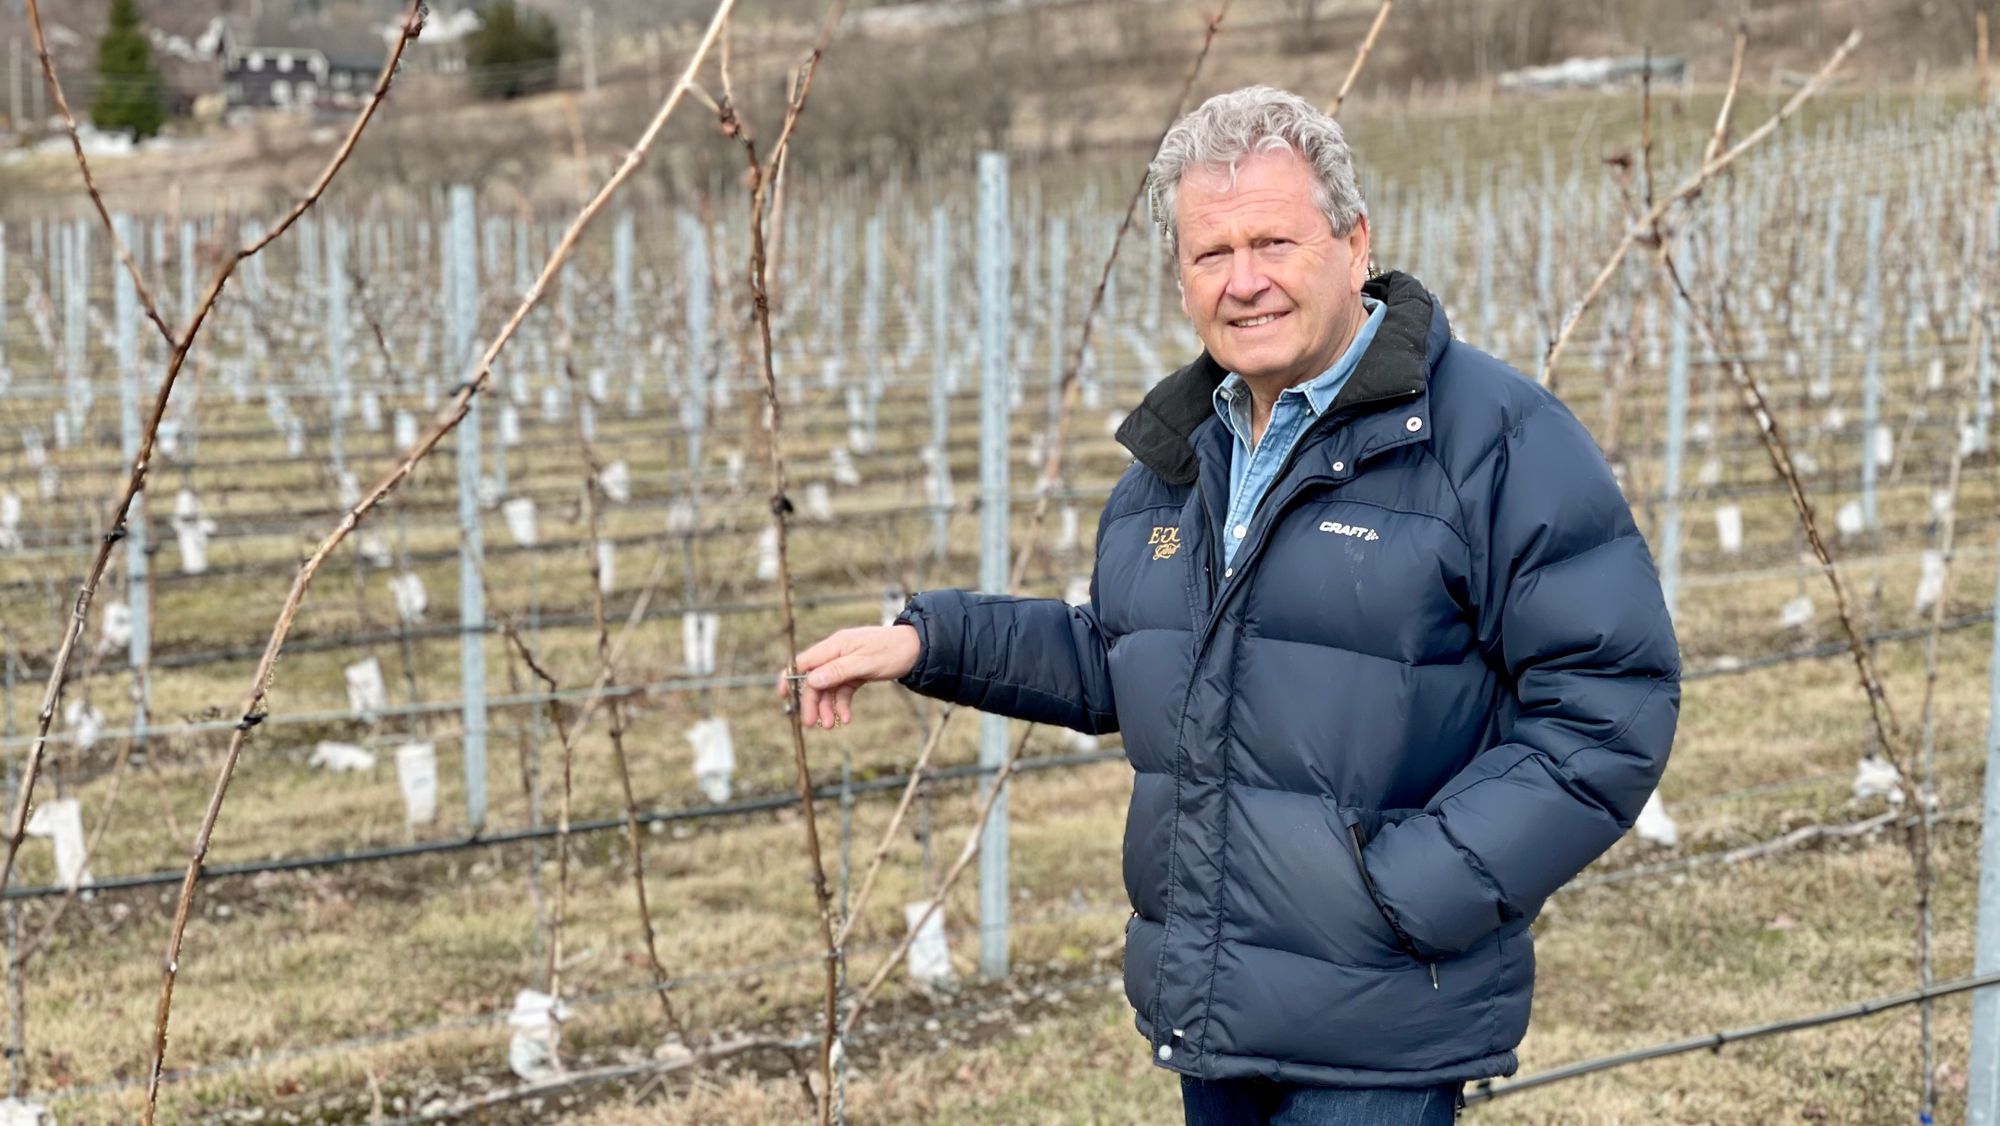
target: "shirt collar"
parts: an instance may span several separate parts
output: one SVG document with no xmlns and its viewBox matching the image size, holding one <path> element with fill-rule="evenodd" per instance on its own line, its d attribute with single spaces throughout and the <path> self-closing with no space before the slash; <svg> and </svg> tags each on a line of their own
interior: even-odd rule
<svg viewBox="0 0 2000 1126">
<path fill-rule="evenodd" d="M 1285 389 L 1280 394 L 1301 396 L 1314 417 L 1323 414 L 1336 397 L 1371 342 L 1385 314 L 1386 304 L 1363 294 L 1361 301 L 1369 314 L 1343 353 L 1328 369 L 1309 381 Z M 1213 407 L 1226 426 L 1232 426 L 1232 410 L 1240 407 L 1247 417 L 1250 406 L 1249 398 L 1251 393 L 1246 381 L 1237 373 L 1229 372 L 1213 392 Z"/>
</svg>

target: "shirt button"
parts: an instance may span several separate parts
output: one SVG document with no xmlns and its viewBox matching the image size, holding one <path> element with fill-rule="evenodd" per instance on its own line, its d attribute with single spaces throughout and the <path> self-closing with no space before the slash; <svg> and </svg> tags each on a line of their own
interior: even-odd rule
<svg viewBox="0 0 2000 1126">
<path fill-rule="evenodd" d="M 1233 529 L 1233 534 L 1235 538 L 1240 539 L 1244 538 L 1247 532 L 1247 526 L 1243 524 L 1238 524 Z"/>
<path fill-rule="evenodd" d="M 1343 461 L 1336 460 L 1332 464 L 1331 468 L 1335 473 L 1343 472 L 1345 467 Z"/>
<path fill-rule="evenodd" d="M 1406 421 L 1405 426 L 1408 431 L 1414 433 L 1420 430 L 1423 425 L 1422 419 L 1417 416 L 1411 416 Z"/>
<path fill-rule="evenodd" d="M 1225 578 L 1233 577 L 1234 572 L 1233 567 L 1225 569 Z"/>
<path fill-rule="evenodd" d="M 1166 1044 L 1161 1044 L 1157 1051 L 1157 1055 L 1160 1060 L 1165 1061 L 1170 1060 L 1173 1054 L 1173 1050 L 1171 1046 Z"/>
</svg>

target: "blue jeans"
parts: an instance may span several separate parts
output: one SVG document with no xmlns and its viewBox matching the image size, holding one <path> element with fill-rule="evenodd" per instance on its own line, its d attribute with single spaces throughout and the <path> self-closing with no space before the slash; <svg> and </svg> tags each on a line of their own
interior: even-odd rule
<svg viewBox="0 0 2000 1126">
<path fill-rule="evenodd" d="M 1186 1126 L 1246 1126 L 1253 1123 L 1274 1126 L 1450 1126 L 1454 1119 L 1460 1089 L 1458 1084 L 1415 1088 L 1335 1088 L 1281 1082 L 1259 1078 L 1216 1080 L 1202 1080 L 1183 1075 L 1182 1089 Z"/>
</svg>

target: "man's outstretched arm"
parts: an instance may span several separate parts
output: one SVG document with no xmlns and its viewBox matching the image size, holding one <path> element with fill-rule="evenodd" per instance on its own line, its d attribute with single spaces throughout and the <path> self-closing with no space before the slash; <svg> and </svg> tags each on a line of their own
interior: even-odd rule
<svg viewBox="0 0 2000 1126">
<path fill-rule="evenodd" d="M 914 596 L 893 626 L 844 629 L 799 654 L 802 716 L 808 725 L 829 728 L 851 720 L 851 700 L 861 685 L 878 680 L 897 680 L 918 693 L 984 711 L 1098 734 L 1117 730 L 1104 638 L 1090 605 L 1076 607 L 1059 600 L 988 595 L 958 590 L 936 590 Z"/>
<path fill-rule="evenodd" d="M 899 619 L 916 628 L 924 641 L 919 661 L 900 683 L 922 694 L 995 714 L 1097 734 L 1118 730 L 1104 639 L 1091 605 L 1072 606 L 1058 599 L 982 595 L 960 590 L 929 591 L 912 599 Z"/>
</svg>

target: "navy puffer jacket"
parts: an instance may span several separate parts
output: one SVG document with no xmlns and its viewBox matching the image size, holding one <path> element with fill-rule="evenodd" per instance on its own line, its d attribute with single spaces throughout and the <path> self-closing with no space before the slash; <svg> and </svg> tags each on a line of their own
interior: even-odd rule
<svg viewBox="0 0 2000 1126">
<path fill-rule="evenodd" d="M 1210 403 L 1223 371 L 1205 355 L 1156 387 L 1118 432 L 1137 460 L 1112 491 L 1100 520 L 1090 605 L 933 590 L 913 598 L 903 617 L 922 633 L 922 658 L 903 683 L 922 693 L 991 712 L 1093 732 L 1121 731 L 1135 777 L 1124 841 L 1124 880 L 1135 912 L 1128 923 L 1124 982 L 1140 1028 L 1163 1065 L 1205 1079 L 1252 1076 L 1339 1086 L 1416 1086 L 1510 1074 L 1530 1013 L 1533 920 L 1545 899 L 1610 846 L 1634 821 L 1665 766 L 1679 705 L 1677 648 L 1650 554 L 1591 435 L 1556 398 L 1498 360 L 1452 340 L 1441 306 L 1413 278 L 1392 272 L 1366 290 L 1389 306 L 1376 338 L 1330 410 L 1312 425 L 1253 518 L 1231 570 L 1221 563 L 1217 521 L 1227 508 L 1229 440 Z"/>
</svg>

